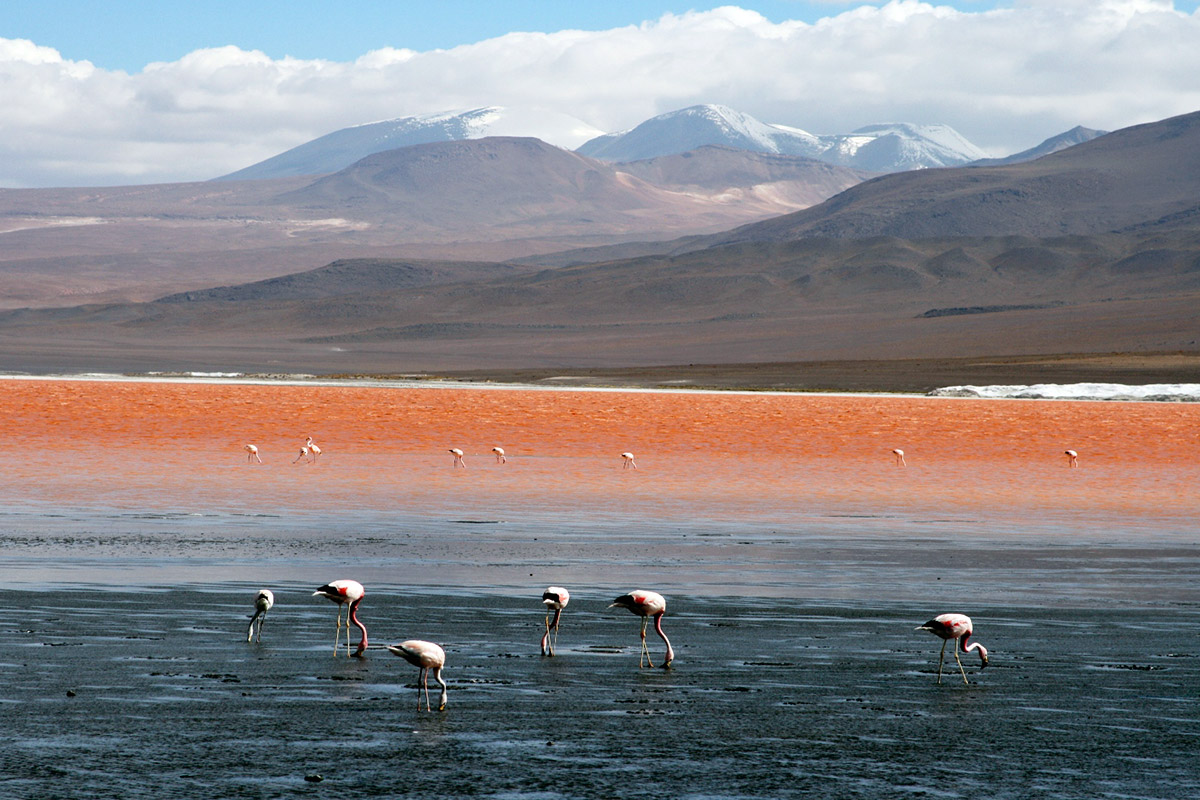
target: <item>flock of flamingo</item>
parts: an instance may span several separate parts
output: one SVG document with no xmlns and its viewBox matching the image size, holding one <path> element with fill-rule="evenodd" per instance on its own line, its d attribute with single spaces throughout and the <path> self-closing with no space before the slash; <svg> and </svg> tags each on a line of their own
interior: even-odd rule
<svg viewBox="0 0 1200 800">
<path fill-rule="evenodd" d="M 299 454 L 293 463 L 303 460 L 307 463 L 315 463 L 322 450 L 315 444 L 312 437 L 306 437 L 305 444 L 300 447 Z M 247 443 L 244 447 L 248 463 L 262 463 L 257 445 Z M 452 466 L 465 468 L 464 451 L 458 448 L 448 448 L 453 457 Z M 620 454 L 623 461 L 622 469 L 638 469 L 632 452 L 624 452 Z M 1078 454 L 1076 450 L 1068 449 L 1064 451 L 1069 467 L 1078 468 Z M 504 449 L 498 446 L 491 449 L 498 465 L 508 463 Z M 907 466 L 904 450 L 898 448 L 891 450 L 897 466 Z"/>
<path fill-rule="evenodd" d="M 360 656 L 368 647 L 367 630 L 357 616 L 357 610 L 365 595 L 364 587 L 358 581 L 343 579 L 331 582 L 317 589 L 312 595 L 324 597 L 338 605 L 334 650 L 335 657 L 341 644 L 342 606 L 346 606 L 346 655 Z M 946 645 L 953 640 L 952 650 L 965 685 L 969 683 L 958 652 L 977 652 L 983 669 L 989 664 L 987 648 L 977 642 L 969 642 L 974 630 L 972 620 L 964 614 L 949 613 L 938 616 L 915 628 L 940 637 L 943 642 L 939 657 L 937 682 L 941 684 Z M 447 700 L 447 685 L 442 676 L 445 660 L 445 650 L 435 643 L 421 640 L 409 640 L 385 647 L 388 651 L 418 668 L 418 710 L 423 690 L 427 712 L 432 710 L 428 689 L 429 672 L 441 688 L 438 711 L 444 711 Z M 654 667 L 646 640 L 646 629 L 652 617 L 656 633 L 667 647 L 661 667 L 668 668 L 674 659 L 674 650 L 661 625 L 666 608 L 666 599 L 656 591 L 637 590 L 618 597 L 608 606 L 624 608 L 641 618 L 639 668 L 645 664 Z M 553 656 L 562 612 L 570 601 L 569 590 L 551 585 L 543 592 L 542 601 L 546 610 L 545 631 L 541 640 L 542 656 Z M 263 588 L 255 597 L 255 611 L 250 620 L 247 641 L 261 641 L 262 626 L 267 612 L 274 604 L 274 594 Z M 322 451 L 308 436 L 295 461 L 315 462 Z M 453 468 L 465 468 L 464 450 L 450 447 Z M 248 462 L 262 463 L 256 444 L 245 444 Z M 350 625 L 358 627 L 362 635 L 356 650 L 351 654 Z M 637 469 L 633 453 L 624 451 L 622 469 Z M 491 448 L 497 464 L 507 464 L 507 455 L 502 447 Z M 1065 452 L 1070 468 L 1078 467 L 1078 452 L 1068 448 Z M 891 451 L 897 466 L 906 466 L 904 450 L 897 448 Z"/>
<path fill-rule="evenodd" d="M 368 647 L 367 629 L 357 616 L 357 610 L 365 595 L 364 586 L 356 580 L 340 579 L 321 586 L 312 595 L 327 598 L 338 605 L 333 655 L 337 656 L 341 644 L 342 620 L 342 607 L 346 607 L 345 622 L 347 656 L 360 656 Z M 424 640 L 408 640 L 385 648 L 418 668 L 418 711 L 423 690 L 427 712 L 432 710 L 428 690 L 429 672 L 441 688 L 438 711 L 444 711 L 447 701 L 447 685 L 441 675 L 445 662 L 445 651 L 440 645 Z M 663 668 L 669 667 L 674 658 L 674 651 L 660 624 L 667 605 L 664 597 L 656 592 L 639 590 L 617 597 L 609 607 L 623 607 L 642 618 L 640 668 L 644 663 L 654 667 L 646 642 L 646 626 L 652 616 L 655 621 L 655 630 L 667 646 Z M 551 585 L 543 592 L 542 601 L 546 609 L 545 633 L 541 641 L 542 656 L 553 656 L 562 612 L 570 600 L 569 590 Z M 274 593 L 268 589 L 261 589 L 254 599 L 255 610 L 250 620 L 246 642 L 261 642 L 262 629 L 267 613 L 274 605 Z M 361 636 L 356 649 L 351 653 L 350 625 L 359 628 Z"/>
<path fill-rule="evenodd" d="M 347 656 L 360 657 L 368 648 L 367 627 L 358 619 L 357 610 L 365 595 L 364 585 L 355 580 L 339 579 L 322 586 L 312 593 L 338 604 L 333 655 L 337 657 L 342 639 L 342 607 L 346 607 L 345 622 Z M 444 649 L 436 643 L 414 639 L 386 646 L 386 650 L 419 668 L 417 691 L 418 712 L 423 691 L 426 711 L 432 711 L 428 688 L 429 672 L 440 687 L 438 711 L 445 711 L 448 685 L 442 677 L 446 656 Z M 641 617 L 639 666 L 655 667 L 645 638 L 649 620 L 654 619 L 654 630 L 666 646 L 661 668 L 669 668 L 675 657 L 673 648 L 661 625 L 666 609 L 666 600 L 659 592 L 636 590 L 616 598 L 607 608 L 621 607 Z M 971 619 L 963 614 L 949 613 L 937 616 L 916 628 L 933 634 L 944 640 L 939 658 L 937 683 L 941 683 L 946 644 L 955 640 L 954 655 L 965 685 L 969 683 L 957 651 L 978 652 L 982 669 L 988 665 L 988 650 L 978 642 L 968 643 L 974 631 Z M 562 612 L 570 602 L 570 592 L 563 587 L 548 586 L 541 596 L 546 611 L 545 630 L 540 643 L 542 656 L 554 656 Z M 274 606 L 274 594 L 267 588 L 257 593 L 247 635 L 247 642 L 260 642 L 265 615 Z M 350 625 L 359 628 L 361 636 L 356 648 L 351 653 Z"/>
</svg>

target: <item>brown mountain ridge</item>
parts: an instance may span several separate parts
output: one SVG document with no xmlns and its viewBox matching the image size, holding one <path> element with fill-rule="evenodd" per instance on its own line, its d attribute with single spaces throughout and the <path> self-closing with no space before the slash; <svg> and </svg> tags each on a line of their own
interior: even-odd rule
<svg viewBox="0 0 1200 800">
<path fill-rule="evenodd" d="M 548 268 L 532 264 L 385 267 L 381 262 L 343 261 L 340 267 L 294 277 L 303 294 L 245 286 L 166 298 L 159 302 L 0 314 L 0 367 L 35 361 L 65 365 L 83 359 L 129 368 L 398 373 L 426 371 L 591 370 L 662 365 L 956 359 L 1020 354 L 1200 352 L 1200 229 L 1195 212 L 1200 191 L 1200 114 L 1120 131 L 1026 164 L 896 174 L 863 183 L 812 209 L 708 237 L 694 237 L 659 255 Z M 101 343 L 79 351 L 81 340 Z"/>
</svg>

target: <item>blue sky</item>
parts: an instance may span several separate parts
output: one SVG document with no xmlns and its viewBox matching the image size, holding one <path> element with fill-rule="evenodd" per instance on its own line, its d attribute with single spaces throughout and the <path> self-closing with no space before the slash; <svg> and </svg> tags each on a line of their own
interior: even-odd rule
<svg viewBox="0 0 1200 800">
<path fill-rule="evenodd" d="M 701 103 L 722 104 L 765 121 L 831 135 L 886 121 L 947 125 L 990 155 L 1008 155 L 1078 125 L 1108 130 L 1200 110 L 1200 0 L 752 0 L 730 5 L 614 0 L 587 3 L 456 0 L 419 3 L 377 0 L 201 0 L 189 3 L 143 0 L 0 0 L 0 187 L 107 185 L 199 180 L 227 174 L 340 128 L 387 119 L 496 105 L 533 112 L 524 119 L 556 117 L 554 129 L 520 131 L 571 148 L 597 133 L 627 129 L 655 115 Z"/>
<path fill-rule="evenodd" d="M 488 0 L 443 0 L 439 2 L 413 2 L 378 0 L 344 0 L 340 2 L 317 2 L 313 0 L 202 0 L 198 2 L 168 2 L 164 0 L 3 0 L 0 4 L 0 36 L 27 39 L 58 50 L 66 59 L 90 61 L 100 67 L 136 72 L 152 61 L 174 61 L 192 50 L 231 44 L 247 50 L 260 50 L 273 58 L 351 60 L 369 51 L 386 46 L 419 50 L 444 49 L 520 31 L 552 32 L 566 29 L 603 30 L 657 19 L 665 13 L 681 13 L 733 4 L 755 10 L 774 23 L 790 19 L 811 22 L 867 2 L 776 0 L 735 3 L 643 2 L 632 0 L 593 0 L 589 2 Z M 1011 4 L 994 0 L 952 0 L 940 4 L 975 11 Z"/>
</svg>

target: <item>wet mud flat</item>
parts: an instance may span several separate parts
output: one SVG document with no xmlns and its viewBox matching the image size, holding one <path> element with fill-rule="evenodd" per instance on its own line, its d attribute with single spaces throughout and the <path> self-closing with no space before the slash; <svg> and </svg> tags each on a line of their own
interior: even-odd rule
<svg viewBox="0 0 1200 800">
<path fill-rule="evenodd" d="M 370 586 L 360 614 L 372 636 L 365 658 L 333 657 L 334 607 L 299 583 L 279 586 L 259 644 L 244 640 L 255 585 L 3 591 L 0 797 L 174 798 L 365 796 L 552 798 L 591 797 L 917 797 L 1182 798 L 1200 794 L 1196 755 L 1200 735 L 1200 607 L 1180 603 L 1163 608 L 975 606 L 976 638 L 990 648 L 993 662 L 981 672 L 974 656 L 964 656 L 969 686 L 949 656 L 941 685 L 935 682 L 940 640 L 912 629 L 943 607 L 915 608 L 870 599 L 854 604 L 737 596 L 671 595 L 664 627 L 678 654 L 672 669 L 638 668 L 638 618 L 607 605 L 620 590 L 580 589 L 564 614 L 555 658 L 538 654 L 544 620 L 537 594 L 472 593 L 436 587 Z M 449 702 L 445 713 L 417 711 L 416 669 L 378 647 L 408 638 L 434 639 L 446 647 Z M 658 664 L 663 643 L 650 633 L 650 651 Z"/>
</svg>

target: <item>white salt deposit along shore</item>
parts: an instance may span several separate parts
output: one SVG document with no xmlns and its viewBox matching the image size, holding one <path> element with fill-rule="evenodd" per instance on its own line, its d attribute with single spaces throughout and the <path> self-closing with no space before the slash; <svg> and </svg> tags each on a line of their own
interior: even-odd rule
<svg viewBox="0 0 1200 800">
<path fill-rule="evenodd" d="M 1133 385 L 1102 383 L 1077 383 L 1070 384 L 997 385 L 977 386 L 968 385 L 945 387 L 929 391 L 928 396 L 1028 399 L 1094 400 L 1189 402 L 1200 402 L 1200 384 L 1155 384 Z"/>
</svg>

